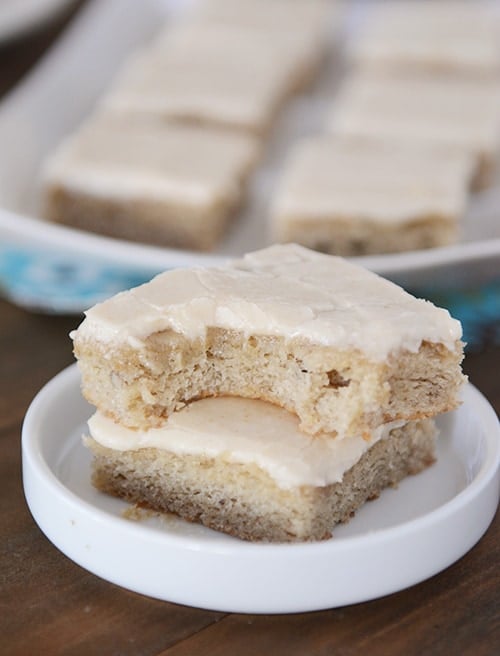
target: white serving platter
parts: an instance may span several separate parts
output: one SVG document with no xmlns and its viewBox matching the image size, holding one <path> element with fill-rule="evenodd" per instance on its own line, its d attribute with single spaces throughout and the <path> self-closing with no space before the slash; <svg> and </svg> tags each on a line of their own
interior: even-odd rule
<svg viewBox="0 0 500 656">
<path fill-rule="evenodd" d="M 0 44 L 3 44 L 16 38 L 25 36 L 34 31 L 39 29 L 55 18 L 65 9 L 75 3 L 75 0 L 3 0 L 0 4 Z"/>
<path fill-rule="evenodd" d="M 483 396 L 469 384 L 465 387 L 461 408 L 438 419 L 440 434 L 437 462 L 421 474 L 405 479 L 398 488 L 385 490 L 378 500 L 365 504 L 348 524 L 336 528 L 331 540 L 302 544 L 256 544 L 248 543 L 169 516 L 148 516 L 136 522 L 126 518 L 127 504 L 96 491 L 90 484 L 91 457 L 80 440 L 93 409 L 81 397 L 79 373 L 75 364 L 59 374 L 40 391 L 29 408 L 23 425 L 22 450 L 24 491 L 32 515 L 49 540 L 67 556 L 97 576 L 131 590 L 166 601 L 222 611 L 257 613 L 289 613 L 331 608 L 370 600 L 407 588 L 438 573 L 463 556 L 484 534 L 496 511 L 499 495 L 500 430 L 496 414 Z"/>
<path fill-rule="evenodd" d="M 94 0 L 88 3 L 49 53 L 33 71 L 0 105 L 0 247 L 44 251 L 57 259 L 61 256 L 74 263 L 85 261 L 93 270 L 101 265 L 126 267 L 147 277 L 170 267 L 213 264 L 269 244 L 266 210 L 288 146 L 296 137 L 321 130 L 322 115 L 340 77 L 341 67 L 335 57 L 325 69 L 314 89 L 290 103 L 281 116 L 266 149 L 267 154 L 252 183 L 248 206 L 236 219 L 226 239 L 214 253 L 203 254 L 144 245 L 99 236 L 44 222 L 38 218 L 39 174 L 44 159 L 62 139 L 88 115 L 128 55 L 151 39 L 160 26 L 175 22 L 192 2 L 177 0 Z M 416 286 L 444 277 L 459 284 L 465 279 L 470 283 L 492 280 L 500 267 L 500 183 L 473 196 L 465 218 L 461 242 L 453 246 L 400 254 L 354 258 L 359 263 L 404 285 Z M 348 5 L 343 38 L 348 37 L 360 14 L 358 2 Z M 46 308 L 59 311 L 85 309 L 86 305 L 75 300 L 70 308 L 62 302 Z M 2 282 L 9 296 L 10 281 L 7 276 Z M 40 298 L 39 309 L 50 302 Z M 49 260 L 46 267 L 54 267 Z"/>
</svg>

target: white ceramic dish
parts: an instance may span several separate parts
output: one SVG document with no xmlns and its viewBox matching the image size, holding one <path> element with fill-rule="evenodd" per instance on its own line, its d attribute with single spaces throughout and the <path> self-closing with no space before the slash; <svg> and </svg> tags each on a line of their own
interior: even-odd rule
<svg viewBox="0 0 500 656">
<path fill-rule="evenodd" d="M 224 611 L 260 613 L 284 613 L 317 610 L 365 601 L 398 591 L 430 577 L 459 559 L 480 539 L 493 518 L 498 503 L 499 487 L 500 431 L 494 410 L 477 390 L 467 384 L 460 409 L 440 419 L 441 436 L 437 463 L 420 475 L 406 479 L 397 490 L 386 490 L 377 501 L 366 504 L 347 525 L 336 528 L 333 539 L 323 542 L 294 545 L 250 544 L 174 518 L 150 517 L 137 522 L 123 517 L 127 504 L 97 492 L 90 484 L 90 458 L 80 441 L 92 409 L 80 396 L 78 371 L 74 365 L 59 374 L 41 390 L 29 408 L 23 427 L 23 474 L 26 499 L 35 520 L 47 536 L 63 553 L 96 575 L 124 587 L 149 596 L 178 603 Z"/>
<path fill-rule="evenodd" d="M 6 42 L 18 37 L 23 36 L 41 27 L 54 18 L 67 7 L 76 1 L 74 0 L 3 0 L 0 4 L 0 43 Z"/>
<path fill-rule="evenodd" d="M 128 54 L 149 40 L 164 21 L 174 21 L 190 2 L 179 0 L 95 0 L 88 4 L 46 58 L 0 106 L 0 244 L 11 244 L 16 248 L 38 248 L 64 255 L 68 261 L 89 260 L 94 269 L 101 264 L 125 265 L 131 269 L 144 271 L 146 276 L 174 266 L 218 263 L 222 260 L 266 245 L 266 208 L 288 145 L 295 137 L 320 129 L 323 111 L 339 78 L 340 71 L 335 61 L 332 70 L 326 70 L 315 89 L 307 96 L 292 102 L 282 116 L 267 149 L 267 156 L 253 182 L 248 208 L 236 221 L 226 240 L 214 254 L 206 255 L 148 246 L 102 237 L 55 225 L 49 225 L 37 219 L 38 176 L 43 159 L 67 133 L 72 131 L 91 110 Z M 442 278 L 471 281 L 471 275 L 479 282 L 491 279 L 500 267 L 500 230 L 498 219 L 500 208 L 500 184 L 473 198 L 466 217 L 462 242 L 456 246 L 391 255 L 355 258 L 362 264 L 405 285 L 416 285 Z M 358 6 L 354 2 L 345 21 L 347 32 L 356 21 Z"/>
</svg>

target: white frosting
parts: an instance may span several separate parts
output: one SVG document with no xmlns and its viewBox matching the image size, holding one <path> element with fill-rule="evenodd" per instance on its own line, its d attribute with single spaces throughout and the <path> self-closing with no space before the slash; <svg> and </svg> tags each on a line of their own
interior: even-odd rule
<svg viewBox="0 0 500 656">
<path fill-rule="evenodd" d="M 452 70 L 499 73 L 500 69 L 500 28 L 498 11 L 491 11 L 493 5 L 477 1 L 426 2 L 393 0 L 373 3 L 368 7 L 363 25 L 359 33 L 354 35 L 349 50 L 350 57 L 363 65 L 379 64 L 393 66 L 416 64 L 431 68 L 440 67 Z"/>
<path fill-rule="evenodd" d="M 297 74 L 296 67 L 301 66 L 312 57 L 311 44 L 297 35 L 263 33 L 238 27 L 206 26 L 195 24 L 182 24 L 177 29 L 166 32 L 155 43 L 128 62 L 105 98 L 104 105 L 116 111 L 144 114 L 156 114 L 164 117 L 187 118 L 239 126 L 260 130 L 268 124 L 279 104 L 293 85 Z"/>
<path fill-rule="evenodd" d="M 345 80 L 333 102 L 328 128 L 337 135 L 366 137 L 443 145 L 464 148 L 475 154 L 495 153 L 500 143 L 500 83 L 495 79 L 475 79 L 436 75 L 377 75 L 366 73 L 353 73 Z"/>
<path fill-rule="evenodd" d="M 196 4 L 190 19 L 211 23 L 250 27 L 262 30 L 271 30 L 283 33 L 297 32 L 310 34 L 317 37 L 323 32 L 325 24 L 330 16 L 339 10 L 339 5 L 335 6 L 328 0 L 293 0 L 293 8 L 289 0 L 226 0 L 205 0 Z"/>
<path fill-rule="evenodd" d="M 345 472 L 351 468 L 372 445 L 402 423 L 394 422 L 376 429 L 368 440 L 358 437 L 348 437 L 338 440 L 326 435 L 312 437 L 301 432 L 295 416 L 276 406 L 260 401 L 237 398 L 223 397 L 215 399 L 206 399 L 194 402 L 170 416 L 162 427 L 145 430 L 134 430 L 123 427 L 98 412 L 88 422 L 91 436 L 102 446 L 121 451 L 148 448 L 164 449 L 179 455 L 197 455 L 209 458 L 220 458 L 233 463 L 254 464 L 269 474 L 281 488 L 289 488 L 303 485 L 322 486 L 341 481 Z"/>
<path fill-rule="evenodd" d="M 282 183 L 277 193 L 273 211 L 276 221 L 287 222 L 288 216 L 302 219 L 371 219 L 386 223 L 401 223 L 431 216 L 454 220 L 460 216 L 466 204 L 469 182 L 473 172 L 473 157 L 461 151 L 414 145 L 387 146 L 384 142 L 321 137 L 305 140 L 296 146 L 287 165 Z"/>
<path fill-rule="evenodd" d="M 240 179 L 256 159 L 258 144 L 251 136 L 220 130 L 201 129 L 195 126 L 177 125 L 143 121 L 101 114 L 93 117 L 75 134 L 69 138 L 47 162 L 43 177 L 46 183 L 63 184 L 72 189 L 90 194 L 116 197 L 120 199 L 139 198 L 172 200 L 195 205 L 212 203 L 219 198 L 232 197 L 239 193 Z"/>
<path fill-rule="evenodd" d="M 283 336 L 287 339 L 298 338 L 342 349 L 356 348 L 374 360 L 384 360 L 390 352 L 405 348 L 416 353 L 423 340 L 442 343 L 453 351 L 456 340 L 461 337 L 461 324 L 450 317 L 449 313 L 424 300 L 418 300 L 394 284 L 341 258 L 320 254 L 299 246 L 291 244 L 274 246 L 247 255 L 225 267 L 181 269 L 165 272 L 146 284 L 118 295 L 92 308 L 74 335 L 75 339 L 97 340 L 113 346 L 128 344 L 139 349 L 144 339 L 154 332 L 169 328 L 195 339 L 204 337 L 207 327 L 212 326 L 241 331 L 247 335 L 260 334 Z"/>
</svg>

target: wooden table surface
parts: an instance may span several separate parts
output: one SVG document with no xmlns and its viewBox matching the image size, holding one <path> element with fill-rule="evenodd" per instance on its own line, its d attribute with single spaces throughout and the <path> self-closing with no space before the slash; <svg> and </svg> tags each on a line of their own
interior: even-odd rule
<svg viewBox="0 0 500 656">
<path fill-rule="evenodd" d="M 101 655 L 237 655 L 256 654 L 325 656 L 330 653 L 345 656 L 368 653 L 372 656 L 450 654 L 478 656 L 494 654 L 500 644 L 498 555 L 500 522 L 497 517 L 482 540 L 458 562 L 426 582 L 378 600 L 338 609 L 294 615 L 240 615 L 200 610 L 150 599 L 117 587 L 85 571 L 64 556 L 44 537 L 32 518 L 24 500 L 21 477 L 20 434 L 24 414 L 37 389 L 73 360 L 68 332 L 78 324 L 81 318 L 36 315 L 0 300 L 0 654 L 26 656 L 34 654 Z M 71 16 L 39 33 L 0 49 L 0 93 L 4 93 L 33 64 Z M 500 412 L 500 348 L 491 346 L 483 352 L 467 356 L 464 367 L 473 382 Z"/>
</svg>

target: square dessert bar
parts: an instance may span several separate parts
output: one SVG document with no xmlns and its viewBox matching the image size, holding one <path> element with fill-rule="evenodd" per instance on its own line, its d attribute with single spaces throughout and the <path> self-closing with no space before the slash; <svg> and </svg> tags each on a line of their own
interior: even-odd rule
<svg viewBox="0 0 500 656">
<path fill-rule="evenodd" d="M 383 70 L 414 70 L 443 71 L 477 75 L 498 75 L 500 71 L 500 23 L 499 16 L 492 3 L 481 1 L 471 2 L 467 0 L 441 0 L 437 2 L 423 2 L 419 0 L 386 0 L 368 3 L 360 28 L 353 35 L 347 48 L 347 59 L 359 67 Z"/>
<path fill-rule="evenodd" d="M 208 26 L 224 26 L 234 29 L 243 28 L 267 35 L 271 38 L 281 40 L 286 36 L 291 47 L 296 48 L 299 68 L 303 68 L 304 72 L 301 76 L 304 82 L 308 81 L 317 68 L 327 50 L 334 46 L 342 23 L 343 11 L 342 3 L 331 0 L 293 0 L 293 5 L 287 0 L 223 0 L 207 0 L 195 5 L 189 16 L 189 20 L 199 25 Z M 168 40 L 168 29 L 165 36 Z"/>
<path fill-rule="evenodd" d="M 277 241 L 298 243 L 324 252 L 342 255 L 353 255 L 394 252 L 445 245 L 457 240 L 460 218 L 465 208 L 474 161 L 472 156 L 462 151 L 415 144 L 393 144 L 378 140 L 349 139 L 321 136 L 302 140 L 294 146 L 285 165 L 281 182 L 276 190 L 271 213 L 271 225 L 273 236 Z"/>
<path fill-rule="evenodd" d="M 476 162 L 473 186 L 480 187 L 488 183 L 497 160 L 500 141 L 500 82 L 496 79 L 463 78 L 451 75 L 401 74 L 377 74 L 366 72 L 358 72 L 350 75 L 345 79 L 332 103 L 327 127 L 335 135 L 381 139 L 385 142 L 391 141 L 457 147 L 474 155 Z"/>
<path fill-rule="evenodd" d="M 461 327 L 446 311 L 413 297 L 394 284 L 340 258 L 324 255 L 296 245 L 276 245 L 220 267 L 173 270 L 159 275 L 149 283 L 120 294 L 92 308 L 73 335 L 75 352 L 82 375 L 82 390 L 87 399 L 116 422 L 135 429 L 159 426 L 171 415 L 193 401 L 206 397 L 234 396 L 271 402 L 299 416 L 301 430 L 310 434 L 329 433 L 343 437 L 367 434 L 385 422 L 422 419 L 456 407 L 463 378 L 460 367 L 462 358 Z"/>
<path fill-rule="evenodd" d="M 93 117 L 65 141 L 46 163 L 43 173 L 43 214 L 49 220 L 115 237 L 168 246 L 200 250 L 211 249 L 222 235 L 228 223 L 244 198 L 247 180 L 257 160 L 260 147 L 253 137 L 220 129 L 137 120 L 131 117 L 100 114 Z"/>
<path fill-rule="evenodd" d="M 267 131 L 285 100 L 308 79 L 314 67 L 310 44 L 300 35 L 276 34 L 238 26 L 208 25 L 193 23 L 184 23 L 159 35 L 154 43 L 127 62 L 103 100 L 104 106 L 113 110 L 167 119 L 217 125 L 244 130 L 259 134 Z"/>
<path fill-rule="evenodd" d="M 410 422 L 399 427 L 383 426 L 365 439 L 360 436 L 339 440 L 326 436 L 309 436 L 299 431 L 297 418 L 282 409 L 262 401 L 226 397 L 196 401 L 171 416 L 162 427 L 145 431 L 122 428 L 98 411 L 89 421 L 89 435 L 84 442 L 93 454 L 93 483 L 98 489 L 143 507 L 170 513 L 246 540 L 274 542 L 308 541 L 329 538 L 335 525 L 348 520 L 365 500 L 376 498 L 385 487 L 396 484 L 408 474 L 416 474 L 433 462 L 436 431 L 432 419 Z"/>
</svg>

